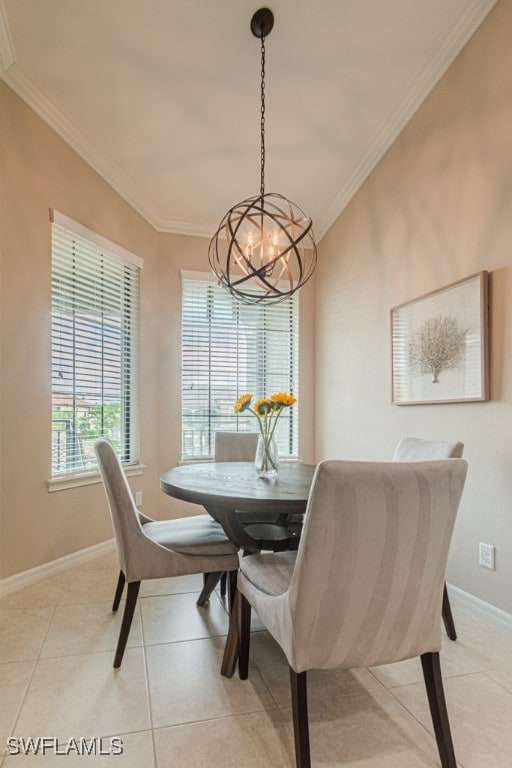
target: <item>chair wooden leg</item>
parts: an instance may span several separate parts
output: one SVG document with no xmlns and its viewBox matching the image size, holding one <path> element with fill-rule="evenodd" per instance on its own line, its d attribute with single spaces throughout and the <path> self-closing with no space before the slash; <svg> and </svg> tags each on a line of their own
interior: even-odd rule
<svg viewBox="0 0 512 768">
<path fill-rule="evenodd" d="M 237 577 L 238 573 L 237 569 L 229 572 L 228 577 L 228 603 L 229 611 L 232 611 L 236 595 Z"/>
<path fill-rule="evenodd" d="M 209 598 L 214 589 L 221 578 L 223 572 L 212 572 L 205 575 L 203 588 L 197 600 L 197 605 L 202 606 Z"/>
<path fill-rule="evenodd" d="M 120 570 L 117 584 L 113 603 L 112 607 L 112 611 L 116 612 L 119 606 L 123 591 L 125 583 L 125 576 L 122 570 Z"/>
<path fill-rule="evenodd" d="M 239 607 L 238 608 L 238 626 L 239 648 L 239 675 L 240 679 L 247 679 L 248 673 L 250 642 L 251 606 L 245 596 L 238 592 Z"/>
<path fill-rule="evenodd" d="M 128 583 L 128 587 L 126 603 L 114 661 L 114 668 L 120 668 L 130 630 L 139 590 L 140 586 L 140 581 Z"/>
<path fill-rule="evenodd" d="M 233 676 L 236 666 L 238 655 L 239 636 L 238 627 L 238 618 L 239 602 L 236 592 L 229 619 L 229 627 L 225 645 L 221 667 L 221 675 L 230 678 Z"/>
<path fill-rule="evenodd" d="M 456 763 L 444 692 L 438 652 L 421 654 L 421 659 L 426 689 L 442 768 L 456 768 Z"/>
<path fill-rule="evenodd" d="M 220 582 L 220 592 L 221 596 L 225 596 L 226 594 L 227 582 L 227 574 L 225 571 L 222 575 Z"/>
<path fill-rule="evenodd" d="M 310 768 L 311 764 L 310 751 L 307 697 L 307 674 L 305 671 L 300 673 L 295 672 L 290 665 L 290 677 L 293 721 L 296 762 L 296 768 Z"/>
<path fill-rule="evenodd" d="M 454 641 L 457 639 L 457 635 L 455 627 L 449 599 L 446 585 L 445 583 L 443 592 L 442 613 L 442 617 L 447 634 L 450 639 Z"/>
</svg>

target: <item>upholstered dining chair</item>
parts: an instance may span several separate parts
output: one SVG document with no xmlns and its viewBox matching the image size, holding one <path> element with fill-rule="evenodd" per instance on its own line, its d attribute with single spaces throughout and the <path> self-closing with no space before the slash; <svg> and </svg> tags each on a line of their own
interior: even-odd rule
<svg viewBox="0 0 512 768">
<path fill-rule="evenodd" d="M 464 450 L 464 444 L 461 442 L 451 442 L 435 440 L 426 440 L 421 438 L 409 437 L 404 437 L 399 443 L 396 448 L 393 457 L 393 461 L 421 461 L 436 460 L 452 458 L 461 458 Z M 442 616 L 446 632 L 449 638 L 454 641 L 457 639 L 457 635 L 447 589 L 445 583 L 443 591 Z"/>
<path fill-rule="evenodd" d="M 263 521 L 261 514 L 255 517 L 245 513 L 237 516 L 238 523 L 246 535 L 247 543 L 244 554 L 266 550 L 275 551 L 296 547 L 298 543 L 299 527 L 288 528 L 289 515 L 274 513 L 268 513 Z M 214 452 L 214 462 L 254 462 L 257 448 L 259 433 L 255 432 L 241 432 L 219 431 L 215 433 Z M 222 574 L 220 585 L 220 592 L 223 597 L 226 593 L 226 574 Z"/>
<path fill-rule="evenodd" d="M 113 667 L 120 667 L 129 634 L 140 586 L 142 580 L 208 572 L 208 578 L 197 601 L 199 605 L 204 604 L 223 573 L 228 572 L 236 574 L 239 564 L 237 548 L 226 536 L 221 526 L 207 514 L 178 519 L 155 521 L 141 513 L 137 508 L 120 462 L 110 442 L 105 438 L 98 438 L 94 447 L 106 494 L 114 531 L 120 571 L 112 609 L 117 611 L 126 581 L 128 585 L 126 602 Z"/>
<path fill-rule="evenodd" d="M 214 461 L 219 462 L 254 461 L 256 453 L 259 433 L 255 432 L 237 432 L 219 431 L 215 433 L 214 454 Z"/>
<path fill-rule="evenodd" d="M 244 513 L 237 516 L 238 521 L 248 538 L 245 553 L 267 550 L 275 551 L 297 547 L 299 533 L 295 525 L 292 529 L 289 526 L 292 516 L 286 514 L 269 512 L 263 517 L 261 513 L 256 516 Z M 214 455 L 214 461 L 219 462 L 254 461 L 258 441 L 259 433 L 225 432 L 220 431 L 215 434 Z"/>
<path fill-rule="evenodd" d="M 411 463 L 324 461 L 318 465 L 311 489 L 298 552 L 259 553 L 242 559 L 237 586 L 237 609 L 239 622 L 231 621 L 230 631 L 238 634 L 240 678 L 248 677 L 251 606 L 283 650 L 289 664 L 297 768 L 310 768 L 309 730 L 307 704 L 307 671 L 312 669 L 357 668 L 381 665 L 420 656 L 442 768 L 456 768 L 439 662 L 441 643 L 441 607 L 444 576 L 452 533 L 468 466 L 463 459 Z"/>
</svg>

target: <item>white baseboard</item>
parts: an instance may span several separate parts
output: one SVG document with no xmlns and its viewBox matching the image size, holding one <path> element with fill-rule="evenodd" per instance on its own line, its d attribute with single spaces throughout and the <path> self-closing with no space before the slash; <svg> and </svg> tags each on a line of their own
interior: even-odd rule
<svg viewBox="0 0 512 768">
<path fill-rule="evenodd" d="M 0 581 L 0 598 L 8 594 L 47 578 L 58 574 L 70 568 L 114 551 L 115 547 L 115 539 L 110 540 L 70 554 L 50 562 L 16 574 Z M 447 587 L 450 598 L 468 606 L 486 616 L 505 625 L 512 630 L 512 615 L 455 586 L 448 583 Z"/>
<path fill-rule="evenodd" d="M 512 615 L 453 585 L 447 584 L 449 596 L 459 602 L 468 606 L 489 618 L 506 625 L 510 629 L 512 629 Z"/>
<path fill-rule="evenodd" d="M 10 593 L 62 572 L 69 568 L 83 563 L 102 555 L 109 553 L 115 549 L 115 540 L 113 539 L 107 541 L 70 554 L 50 562 L 16 574 L 0 581 L 0 598 Z"/>
</svg>

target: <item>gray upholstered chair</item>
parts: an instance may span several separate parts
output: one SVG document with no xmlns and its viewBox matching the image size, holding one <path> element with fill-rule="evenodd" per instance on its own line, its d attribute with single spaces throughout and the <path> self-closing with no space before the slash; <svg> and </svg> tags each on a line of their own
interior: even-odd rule
<svg viewBox="0 0 512 768">
<path fill-rule="evenodd" d="M 229 632 L 237 635 L 232 647 L 239 645 L 239 670 L 242 680 L 248 675 L 251 606 L 285 652 L 290 671 L 297 768 L 310 768 L 310 758 L 306 676 L 309 669 L 356 668 L 385 664 L 420 656 L 442 768 L 456 768 L 439 662 L 441 643 L 441 607 L 444 577 L 451 537 L 467 471 L 464 459 L 412 463 L 325 461 L 318 465 L 312 486 L 298 552 L 261 553 L 242 558 L 238 579 L 236 611 L 239 621 L 232 620 Z"/>
<path fill-rule="evenodd" d="M 257 446 L 259 433 L 255 432 L 224 432 L 220 431 L 215 433 L 214 456 L 215 462 L 226 462 L 241 461 L 246 462 L 255 460 Z"/>
<path fill-rule="evenodd" d="M 396 447 L 392 461 L 423 461 L 436 460 L 448 458 L 461 458 L 464 450 L 464 444 L 461 442 L 451 442 L 435 440 L 426 440 L 421 438 L 409 437 L 404 437 Z"/>
<path fill-rule="evenodd" d="M 461 458 L 463 453 L 464 445 L 462 442 L 450 442 L 435 440 L 426 440 L 421 438 L 409 437 L 405 437 L 400 441 L 395 450 L 393 457 L 393 461 L 423 461 L 453 458 Z M 445 583 L 443 593 L 442 614 L 443 620 L 448 637 L 455 642 L 457 635 L 447 589 Z"/>
<path fill-rule="evenodd" d="M 297 547 L 301 526 L 288 527 L 293 517 L 289 515 L 269 512 L 264 515 L 261 513 L 255 516 L 245 513 L 237 515 L 237 520 L 245 535 L 240 537 L 240 541 L 246 540 L 244 547 L 245 553 L 267 550 L 275 551 Z M 214 458 L 215 462 L 226 461 L 254 461 L 255 457 L 259 433 L 216 432 L 215 437 Z"/>
<path fill-rule="evenodd" d="M 204 603 L 224 572 L 236 573 L 239 563 L 237 548 L 226 536 L 221 526 L 208 515 L 203 515 L 171 520 L 155 521 L 141 513 L 137 508 L 120 462 L 110 442 L 105 438 L 99 438 L 94 446 L 106 494 L 112 521 L 120 567 L 120 572 L 113 604 L 114 612 L 119 606 L 125 582 L 128 583 L 127 598 L 113 667 L 120 667 L 132 622 L 141 580 L 152 579 L 208 572 L 209 576 L 197 601 L 199 605 Z"/>
<path fill-rule="evenodd" d="M 263 520 L 261 514 L 255 517 L 245 513 L 237 515 L 237 522 L 241 530 L 240 540 L 245 541 L 244 554 L 266 550 L 274 551 L 292 548 L 297 546 L 300 533 L 300 526 L 294 526 L 293 531 L 287 526 L 290 516 L 276 513 L 268 513 Z M 215 462 L 254 462 L 258 441 L 259 433 L 255 432 L 244 433 L 240 432 L 219 431 L 215 433 L 214 458 Z M 220 592 L 223 597 L 226 593 L 226 574 L 222 575 L 220 585 Z"/>
</svg>

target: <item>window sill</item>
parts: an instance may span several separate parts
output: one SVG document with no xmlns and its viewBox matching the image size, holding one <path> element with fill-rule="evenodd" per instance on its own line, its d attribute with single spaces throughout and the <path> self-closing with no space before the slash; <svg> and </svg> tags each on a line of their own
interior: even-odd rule
<svg viewBox="0 0 512 768">
<path fill-rule="evenodd" d="M 100 483 L 101 479 L 100 471 L 85 472 L 80 474 L 73 474 L 51 479 L 47 481 L 48 491 L 51 492 L 93 484 Z M 122 466 L 127 477 L 143 474 L 147 466 L 141 463 L 136 464 Z"/>
</svg>

